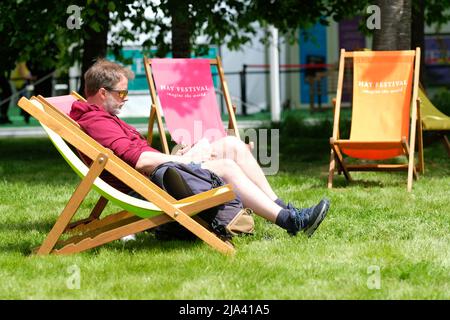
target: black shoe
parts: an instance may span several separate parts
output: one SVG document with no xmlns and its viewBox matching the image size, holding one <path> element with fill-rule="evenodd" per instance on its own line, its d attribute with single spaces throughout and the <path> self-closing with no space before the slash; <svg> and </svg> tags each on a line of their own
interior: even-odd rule
<svg viewBox="0 0 450 320">
<path fill-rule="evenodd" d="M 294 222 L 292 227 L 287 230 L 290 235 L 296 235 L 299 231 L 303 231 L 309 238 L 313 234 L 325 217 L 327 213 L 330 206 L 330 202 L 328 199 L 324 198 L 316 205 L 309 208 L 298 209 L 289 204 L 288 209 L 290 210 L 291 216 L 292 221 Z"/>
</svg>

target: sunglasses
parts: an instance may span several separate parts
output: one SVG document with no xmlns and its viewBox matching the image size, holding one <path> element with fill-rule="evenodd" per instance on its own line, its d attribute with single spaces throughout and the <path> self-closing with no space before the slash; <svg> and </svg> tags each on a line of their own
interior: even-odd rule
<svg viewBox="0 0 450 320">
<path fill-rule="evenodd" d="M 118 95 L 121 99 L 125 99 L 128 95 L 128 90 L 121 90 L 109 88 L 104 88 L 108 91 L 114 92 L 118 93 Z"/>
</svg>

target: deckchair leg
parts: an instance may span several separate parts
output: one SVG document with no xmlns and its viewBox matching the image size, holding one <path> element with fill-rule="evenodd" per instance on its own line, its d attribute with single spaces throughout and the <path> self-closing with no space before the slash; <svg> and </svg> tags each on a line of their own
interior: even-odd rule
<svg viewBox="0 0 450 320">
<path fill-rule="evenodd" d="M 130 234 L 137 233 L 161 224 L 160 219 L 164 218 L 163 221 L 165 222 L 170 219 L 169 217 L 159 216 L 148 219 L 141 219 L 135 216 L 123 220 L 116 223 L 110 224 L 88 232 L 80 236 L 75 236 L 59 244 L 63 246 L 53 252 L 56 254 L 69 254 L 76 253 L 102 245 L 121 238 Z"/>
<path fill-rule="evenodd" d="M 87 250 L 121 238 L 127 235 L 144 231 L 168 222 L 173 221 L 168 215 L 161 215 L 152 218 L 142 219 L 136 216 L 126 217 L 115 223 L 110 223 L 106 225 L 88 232 L 80 236 L 75 236 L 65 241 L 59 243 L 62 247 L 53 251 L 56 254 L 68 254 L 75 253 Z M 205 230 L 208 234 L 208 241 L 203 240 L 221 252 L 230 254 L 234 252 L 233 246 L 230 242 L 226 242 L 220 239 L 215 235 L 206 230 Z"/>
<path fill-rule="evenodd" d="M 338 161 L 338 164 L 342 170 L 344 174 L 344 175 L 348 181 L 352 181 L 352 179 L 350 173 L 345 164 L 344 161 L 342 154 L 338 146 L 334 144 L 334 140 L 330 139 L 330 143 L 332 148 L 333 149 L 336 156 L 336 160 Z"/>
<path fill-rule="evenodd" d="M 76 253 L 102 245 L 121 238 L 127 235 L 140 232 L 157 226 L 172 220 L 167 216 L 158 216 L 152 218 L 144 219 L 140 219 L 136 217 L 131 218 L 127 221 L 122 221 L 120 225 L 113 225 L 101 230 L 96 230 L 76 240 L 76 242 L 69 239 L 70 242 L 60 249 L 55 250 L 55 254 L 65 254 Z M 214 235 L 212 235 L 215 239 L 215 245 L 213 247 L 224 253 L 233 253 L 235 248 L 228 242 L 224 242 Z"/>
<path fill-rule="evenodd" d="M 329 172 L 328 181 L 328 187 L 330 190 L 333 186 L 333 180 L 335 167 L 336 163 L 336 158 L 333 149 L 331 149 L 330 156 Z"/>
<path fill-rule="evenodd" d="M 343 171 L 342 168 L 339 164 L 339 163 L 338 161 L 337 170 L 338 175 L 341 175 Z"/>
<path fill-rule="evenodd" d="M 450 156 L 450 144 L 449 140 L 445 134 L 443 134 L 443 143 L 447 151 L 449 158 Z"/>
<path fill-rule="evenodd" d="M 228 124 L 228 129 L 230 130 L 234 130 L 237 128 L 234 128 L 232 119 L 233 118 L 229 117 Z M 232 105 L 232 109 L 234 114 L 236 114 L 236 106 L 234 105 Z"/>
<path fill-rule="evenodd" d="M 150 147 L 152 145 L 153 137 L 153 129 L 155 118 L 156 113 L 155 109 L 156 109 L 154 105 L 152 105 L 150 114 L 149 119 L 148 127 L 147 132 L 148 136 L 147 137 L 147 142 Z"/>
<path fill-rule="evenodd" d="M 149 121 L 148 128 L 148 134 L 147 141 L 150 146 L 152 145 L 153 135 L 153 128 L 155 120 L 156 119 L 157 124 L 159 133 L 160 135 L 160 139 L 163 151 L 166 154 L 170 154 L 168 144 L 165 133 L 165 130 L 162 121 L 162 117 L 155 104 L 152 104 Z"/>
<path fill-rule="evenodd" d="M 349 171 L 344 163 L 343 157 L 338 148 L 335 148 L 335 151 L 337 155 L 336 159 L 338 159 L 338 164 L 342 170 L 342 171 L 344 174 L 344 175 L 348 181 L 352 181 L 353 180 L 351 176 Z"/>
<path fill-rule="evenodd" d="M 164 154 L 170 154 L 169 148 L 168 144 L 164 127 L 162 121 L 162 117 L 157 107 L 156 106 L 152 107 L 154 108 L 159 132 L 160 134 L 160 139 Z"/>
<path fill-rule="evenodd" d="M 413 173 L 410 167 L 408 170 L 408 175 L 407 188 L 408 192 L 411 192 L 412 191 L 413 177 Z"/>
<path fill-rule="evenodd" d="M 108 199 L 104 198 L 106 197 L 101 196 L 98 201 L 97 203 L 91 212 L 89 218 L 94 219 L 98 219 L 106 206 L 108 202 Z"/>
<path fill-rule="evenodd" d="M 423 137 L 423 130 L 421 117 L 420 108 L 421 108 L 420 99 L 417 99 L 417 134 L 418 154 L 418 162 L 419 160 L 418 167 L 418 171 L 422 174 L 424 174 L 425 169 L 424 160 Z"/>
<path fill-rule="evenodd" d="M 121 220 L 129 218 L 135 215 L 126 211 L 119 211 L 119 212 L 112 214 L 109 215 L 101 219 L 96 219 L 89 221 L 87 221 L 83 224 L 79 225 L 72 229 L 68 230 L 68 233 L 85 233 L 90 231 L 96 229 L 100 228 L 112 223 L 116 223 Z M 57 245 L 59 244 L 58 242 Z"/>
<path fill-rule="evenodd" d="M 408 163 L 408 169 L 407 188 L 408 192 L 411 192 L 412 188 L 413 179 L 418 179 L 417 171 L 416 170 L 414 163 L 414 152 L 409 147 L 407 143 L 405 138 L 402 139 L 402 144 Z"/>
<path fill-rule="evenodd" d="M 65 254 L 83 251 L 120 238 L 132 233 L 136 233 L 153 228 L 164 223 L 175 221 L 168 215 L 161 215 L 151 218 L 143 219 L 127 211 L 122 211 L 108 216 L 102 219 L 92 221 L 83 227 L 83 233 L 62 241 L 57 242 L 58 249 L 53 250 L 52 253 L 59 254 Z M 208 231 L 209 227 L 195 214 L 224 202 L 229 201 L 235 197 L 229 185 L 225 185 L 218 189 L 228 189 L 228 191 L 217 193 L 217 189 L 215 189 L 177 201 L 177 205 L 182 205 L 180 207 L 187 216 L 194 216 L 193 218 Z M 220 245 L 214 247 L 225 253 L 234 253 L 233 244 L 222 240 L 221 242 L 217 241 Z M 218 238 L 215 234 L 211 233 L 211 237 Z"/>
<path fill-rule="evenodd" d="M 426 173 L 425 172 L 424 156 L 423 141 L 423 134 L 422 127 L 421 123 L 419 124 L 418 125 L 418 171 L 422 174 Z"/>
<path fill-rule="evenodd" d="M 94 181 L 100 174 L 103 170 L 108 159 L 107 155 L 100 153 L 92 165 L 88 173 L 80 183 L 50 232 L 37 252 L 38 255 L 49 254 L 53 249 L 55 245 L 86 196 L 89 192 Z"/>
<path fill-rule="evenodd" d="M 106 206 L 108 202 L 108 200 L 102 196 L 101 196 L 91 212 L 91 213 L 88 218 L 77 221 L 72 223 L 67 227 L 65 231 L 74 231 L 75 229 L 78 231 L 82 231 L 84 226 L 90 223 L 95 220 L 98 220 L 101 214 Z"/>
<path fill-rule="evenodd" d="M 411 114 L 410 137 L 409 142 L 408 163 L 408 177 L 407 190 L 411 193 L 413 180 L 413 174 L 417 178 L 417 174 L 415 164 L 415 160 L 414 156 L 415 148 L 416 130 L 419 131 L 421 130 L 416 127 L 421 126 L 420 119 L 420 99 L 418 99 L 418 92 L 420 63 L 420 48 L 417 46 L 415 56 L 414 77 L 413 90 L 412 92 L 413 96 L 413 100 Z M 406 147 L 408 147 L 408 143 L 407 145 L 404 137 L 402 140 Z"/>
</svg>

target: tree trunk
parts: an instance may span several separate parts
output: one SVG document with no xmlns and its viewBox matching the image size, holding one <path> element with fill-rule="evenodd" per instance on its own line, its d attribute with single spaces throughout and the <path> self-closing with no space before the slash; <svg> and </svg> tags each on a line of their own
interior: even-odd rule
<svg viewBox="0 0 450 320">
<path fill-rule="evenodd" d="M 413 0 L 412 13 L 411 36 L 411 49 L 415 50 L 416 46 L 421 48 L 420 74 L 420 81 L 423 86 L 424 80 L 426 78 L 425 71 L 425 35 L 424 37 L 425 19 L 424 15 L 425 9 L 425 0 Z"/>
<path fill-rule="evenodd" d="M 411 0 L 377 0 L 376 3 L 380 8 L 381 14 L 381 29 L 374 29 L 373 46 L 373 50 L 409 50 L 411 47 Z"/>
<path fill-rule="evenodd" d="M 169 0 L 169 10 L 172 20 L 171 26 L 172 36 L 172 53 L 174 58 L 189 58 L 191 53 L 191 47 L 192 25 L 191 19 L 189 17 L 189 1 L 185 0 Z"/>
<path fill-rule="evenodd" d="M 105 58 L 107 51 L 107 37 L 109 29 L 109 11 L 107 5 L 103 3 L 92 2 L 91 5 L 96 12 L 95 17 L 91 17 L 91 19 L 95 19 L 100 25 L 100 29 L 97 33 L 88 23 L 92 21 L 86 21 L 83 25 L 83 45 L 82 68 L 80 87 L 79 91 L 84 93 L 84 74 L 94 63 L 99 58 Z"/>
</svg>

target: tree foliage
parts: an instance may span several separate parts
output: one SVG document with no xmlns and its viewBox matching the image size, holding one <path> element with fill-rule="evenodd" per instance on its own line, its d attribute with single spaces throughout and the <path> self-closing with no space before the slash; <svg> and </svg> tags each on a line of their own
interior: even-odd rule
<svg viewBox="0 0 450 320">
<path fill-rule="evenodd" d="M 71 40 L 64 37 L 65 30 L 63 28 L 65 25 L 64 15 L 65 9 L 61 6 L 51 6 L 49 1 L 25 0 L 8 0 L 0 2 L 0 49 L 0 72 L 9 71 L 13 69 L 17 61 L 34 61 L 44 66 L 54 66 L 60 57 L 60 51 L 68 45 Z"/>
<path fill-rule="evenodd" d="M 357 10 L 363 10 L 359 0 L 347 0 L 343 6 L 342 1 L 333 0 L 221 0 L 162 0 L 148 3 L 148 7 L 154 14 L 142 21 L 139 14 L 132 17 L 139 19 L 133 21 L 133 25 L 138 27 L 140 33 L 148 34 L 147 38 L 143 43 L 144 47 L 158 47 L 158 55 L 164 55 L 172 50 L 174 44 L 170 35 L 177 31 L 172 28 L 175 19 L 183 18 L 190 21 L 188 33 L 189 41 L 195 52 L 204 52 L 205 46 L 211 45 L 226 45 L 229 49 L 236 50 L 253 40 L 261 27 L 271 24 L 278 28 L 280 32 L 292 40 L 298 28 L 306 28 L 318 22 L 328 24 L 327 17 L 337 20 L 350 16 Z M 121 31 L 131 36 L 132 31 L 124 26 Z M 195 41 L 200 38 L 204 39 L 200 44 Z"/>
<path fill-rule="evenodd" d="M 330 18 L 337 21 L 347 17 L 363 16 L 368 0 L 219 0 L 112 0 L 108 1 L 92 0 L 60 0 L 56 2 L 48 0 L 2 0 L 0 4 L 0 72 L 13 69 L 16 62 L 22 60 L 38 63 L 45 67 L 52 68 L 71 65 L 75 61 L 82 61 L 83 54 L 89 56 L 84 58 L 87 64 L 94 58 L 85 45 L 89 44 L 91 51 L 102 50 L 95 46 L 100 42 L 111 49 L 119 58 L 121 49 L 126 42 L 139 43 L 144 49 L 157 48 L 157 56 L 164 56 L 175 48 L 174 42 L 183 41 L 180 51 L 189 52 L 193 50 L 201 54 L 208 45 L 226 45 L 231 49 L 238 49 L 243 45 L 252 41 L 260 28 L 271 24 L 278 28 L 280 33 L 292 40 L 298 28 L 306 28 L 317 23 L 327 24 Z M 450 20 L 450 0 L 427 0 L 425 10 L 425 20 L 427 24 L 434 22 L 442 24 Z M 81 9 L 82 28 L 78 29 L 69 29 L 66 24 L 69 15 L 66 10 L 71 5 L 78 5 Z M 110 32 L 107 40 L 105 30 Z"/>
</svg>

